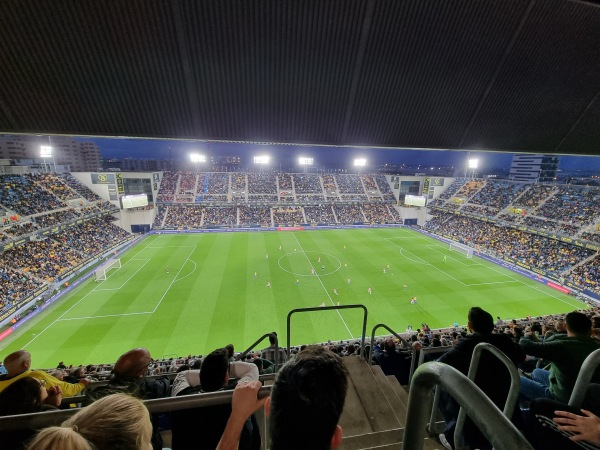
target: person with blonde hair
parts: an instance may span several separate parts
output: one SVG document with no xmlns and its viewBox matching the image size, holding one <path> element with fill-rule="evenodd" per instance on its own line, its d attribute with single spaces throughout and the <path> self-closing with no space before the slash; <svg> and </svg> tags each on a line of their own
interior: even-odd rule
<svg viewBox="0 0 600 450">
<path fill-rule="evenodd" d="M 102 398 L 82 409 L 59 426 L 51 427 L 41 430 L 26 448 L 30 450 L 52 450 L 56 449 L 67 450 L 152 450 L 151 438 L 152 434 L 152 426 L 149 413 L 140 399 L 124 394 L 114 394 Z"/>
</svg>

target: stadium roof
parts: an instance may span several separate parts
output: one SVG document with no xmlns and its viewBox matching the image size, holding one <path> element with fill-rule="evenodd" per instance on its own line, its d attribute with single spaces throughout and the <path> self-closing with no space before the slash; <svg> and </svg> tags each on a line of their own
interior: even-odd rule
<svg viewBox="0 0 600 450">
<path fill-rule="evenodd" d="M 566 0 L 122 0 L 4 1 L 0 5 L 0 132 L 152 137 L 422 148 L 447 148 L 591 154 L 600 153 L 600 7 L 597 3 Z"/>
</svg>

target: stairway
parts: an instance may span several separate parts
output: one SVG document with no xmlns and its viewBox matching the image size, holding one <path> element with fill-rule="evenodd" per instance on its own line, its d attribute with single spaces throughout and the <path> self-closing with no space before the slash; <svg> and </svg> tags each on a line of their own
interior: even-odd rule
<svg viewBox="0 0 600 450">
<path fill-rule="evenodd" d="M 369 366 L 367 362 L 359 357 L 346 357 L 342 359 L 349 372 L 348 390 L 344 408 L 339 423 L 343 431 L 343 438 L 338 450 L 366 450 L 370 449 L 385 450 L 401 450 L 408 403 L 408 392 L 398 381 L 394 376 L 386 376 L 379 366 Z M 262 439 L 262 450 L 269 449 L 268 430 L 268 418 L 264 413 L 264 409 L 260 409 L 256 414 Z M 422 448 L 426 450 L 445 450 L 436 440 L 425 438 Z M 166 431 L 162 433 L 165 445 L 170 444 L 170 432 Z M 264 385 L 271 385 L 273 380 L 265 380 Z"/>
<path fill-rule="evenodd" d="M 386 376 L 379 366 L 369 366 L 367 362 L 358 357 L 345 357 L 343 359 L 350 375 L 345 407 L 339 422 L 343 430 L 343 439 L 339 450 L 386 449 L 400 449 L 405 425 L 408 400 L 408 392 L 402 387 L 394 376 Z M 423 448 L 429 450 L 444 448 L 434 440 L 426 439 Z"/>
</svg>

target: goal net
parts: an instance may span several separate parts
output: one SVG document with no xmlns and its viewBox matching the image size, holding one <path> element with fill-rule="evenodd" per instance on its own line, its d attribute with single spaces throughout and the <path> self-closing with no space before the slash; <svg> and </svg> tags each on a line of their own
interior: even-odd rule
<svg viewBox="0 0 600 450">
<path fill-rule="evenodd" d="M 466 256 L 466 258 L 472 258 L 473 254 L 473 249 L 470 247 L 466 245 L 459 243 L 455 242 L 451 242 L 449 246 L 449 250 L 457 252 L 462 254 Z"/>
<path fill-rule="evenodd" d="M 120 259 L 110 259 L 103 264 L 95 270 L 96 281 L 103 281 L 107 279 L 108 272 L 112 269 L 117 269 L 121 268 L 121 263 Z"/>
</svg>

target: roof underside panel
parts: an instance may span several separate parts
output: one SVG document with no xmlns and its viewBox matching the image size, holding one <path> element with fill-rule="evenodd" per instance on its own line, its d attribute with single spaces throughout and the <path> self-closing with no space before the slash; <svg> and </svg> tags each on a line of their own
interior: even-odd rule
<svg viewBox="0 0 600 450">
<path fill-rule="evenodd" d="M 566 2 L 562 0 L 547 0 L 542 2 L 537 2 L 509 58 L 505 64 L 463 144 L 467 148 L 489 147 L 488 143 L 492 143 L 499 148 L 518 149 L 545 152 L 556 150 L 561 141 L 584 112 L 600 88 L 600 26 L 597 7 L 582 3 Z M 594 135 L 600 138 L 598 126 Z M 598 142 L 595 149 L 600 149 Z"/>
<path fill-rule="evenodd" d="M 528 4 L 520 0 L 485 1 L 469 0 L 442 2 L 435 0 L 413 0 L 405 1 L 388 0 L 377 2 L 368 44 L 368 49 L 360 80 L 360 88 L 350 128 L 349 141 L 356 143 L 376 143 L 382 145 L 394 145 L 399 141 L 410 147 L 456 148 L 478 105 L 513 35 Z M 504 20 L 498 21 L 500 15 Z"/>
<path fill-rule="evenodd" d="M 192 68 L 202 122 L 202 137 L 218 139 L 237 137 L 253 140 L 336 143 L 340 141 L 346 102 L 366 4 L 358 0 L 314 0 L 303 2 L 292 0 L 276 0 L 257 2 L 200 2 L 190 0 L 185 3 L 185 34 L 188 38 Z"/>
<path fill-rule="evenodd" d="M 0 3 L 0 132 L 21 132 L 237 140 L 348 145 L 357 144 L 396 147 L 455 148 L 600 154 L 600 7 L 591 3 L 563 0 L 241 0 L 67 0 L 59 2 L 5 0 Z"/>
</svg>

